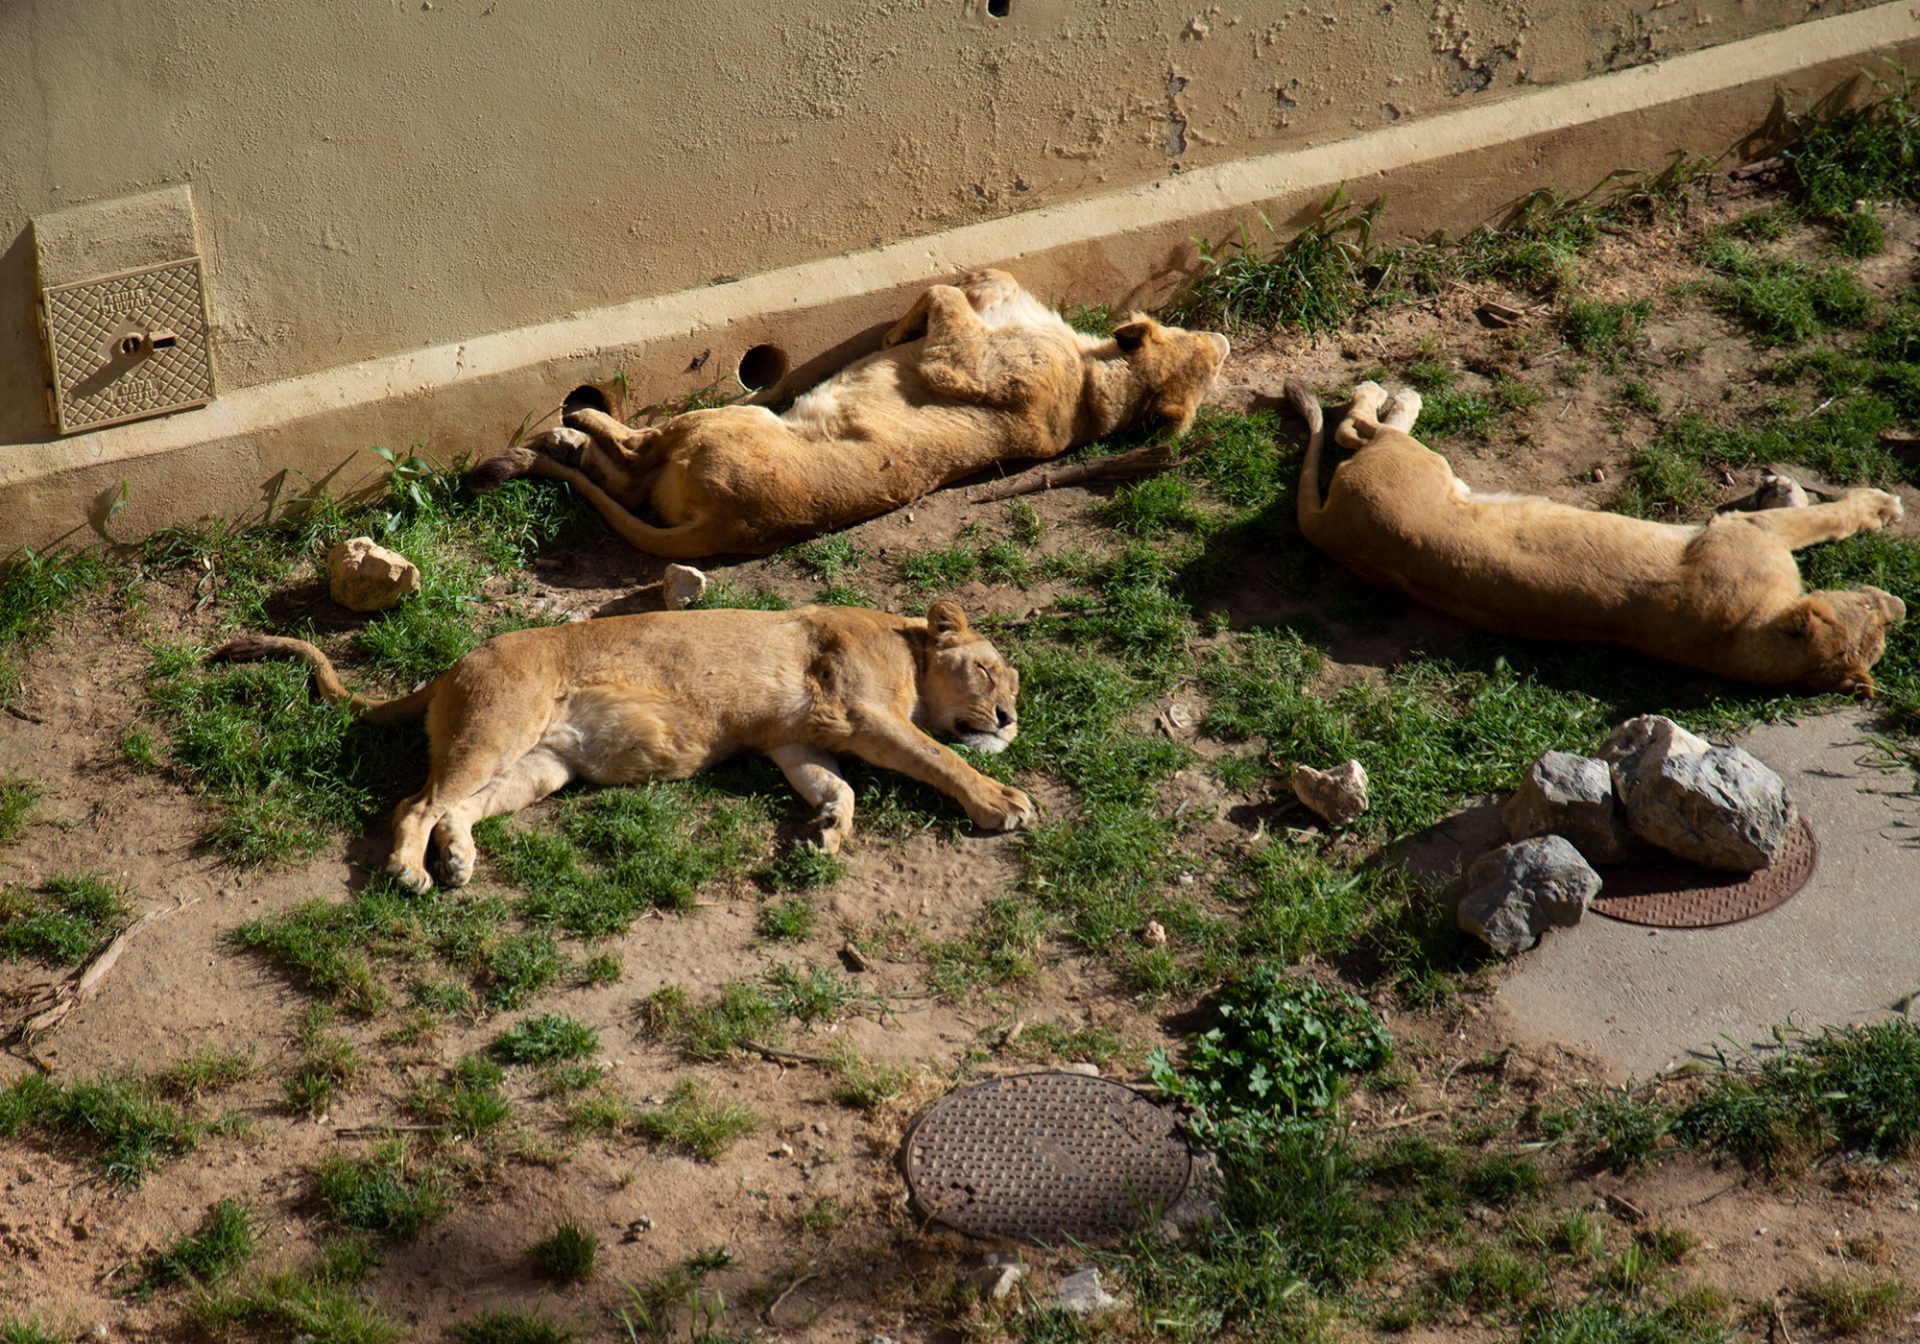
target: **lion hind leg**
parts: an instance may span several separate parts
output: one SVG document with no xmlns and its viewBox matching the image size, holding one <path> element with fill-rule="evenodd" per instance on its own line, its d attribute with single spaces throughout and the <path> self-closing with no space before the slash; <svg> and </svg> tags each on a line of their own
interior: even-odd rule
<svg viewBox="0 0 1920 1344">
<path fill-rule="evenodd" d="M 1356 386 L 1346 415 L 1335 431 L 1335 440 L 1347 451 L 1356 451 L 1372 440 L 1379 426 L 1381 409 L 1389 399 L 1385 389 L 1375 382 L 1367 381 Z"/>
<path fill-rule="evenodd" d="M 1423 406 L 1423 400 L 1420 394 L 1409 386 L 1392 395 L 1381 411 L 1381 423 L 1387 427 L 1403 433 L 1410 433 Z"/>
<path fill-rule="evenodd" d="M 812 823 L 818 830 L 812 842 L 827 853 L 836 853 L 852 832 L 855 801 L 854 792 L 841 774 L 836 759 L 830 754 L 805 744 L 792 744 L 774 749 L 767 754 L 779 767 L 797 793 L 816 810 Z"/>
<path fill-rule="evenodd" d="M 486 817 L 517 812 L 563 787 L 573 777 L 569 767 L 557 756 L 543 748 L 528 752 L 478 791 L 447 809 L 434 827 L 433 835 L 443 854 L 445 874 L 449 887 L 463 886 L 470 880 L 477 857 L 471 828 Z"/>
</svg>

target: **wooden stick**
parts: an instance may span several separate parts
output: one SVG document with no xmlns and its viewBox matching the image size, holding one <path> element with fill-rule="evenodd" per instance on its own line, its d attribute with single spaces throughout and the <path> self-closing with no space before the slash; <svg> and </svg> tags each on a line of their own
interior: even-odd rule
<svg viewBox="0 0 1920 1344">
<path fill-rule="evenodd" d="M 764 1318 L 768 1325 L 778 1327 L 774 1315 L 790 1295 L 803 1285 L 822 1276 L 817 1272 L 812 1272 L 797 1278 L 780 1293 L 765 1309 Z"/>
<path fill-rule="evenodd" d="M 21 1023 L 12 1034 L 13 1038 L 25 1044 L 51 1031 L 74 1009 L 95 997 L 134 936 L 150 924 L 198 902 L 197 897 L 192 900 L 179 901 L 172 907 L 150 911 L 125 928 L 71 980 L 52 991 L 51 1002 Z"/>
<path fill-rule="evenodd" d="M 1092 480 L 1128 479 L 1157 473 L 1182 465 L 1213 441 L 1210 435 L 1186 441 L 1178 453 L 1172 444 L 1151 444 L 1115 455 L 1057 467 L 1042 467 L 993 486 L 983 488 L 973 499 L 973 503 L 987 503 Z"/>
<path fill-rule="evenodd" d="M 826 1063 L 831 1061 L 829 1056 L 784 1050 L 749 1040 L 742 1040 L 742 1046 L 757 1053 L 770 1060 L 803 1063 Z"/>
</svg>

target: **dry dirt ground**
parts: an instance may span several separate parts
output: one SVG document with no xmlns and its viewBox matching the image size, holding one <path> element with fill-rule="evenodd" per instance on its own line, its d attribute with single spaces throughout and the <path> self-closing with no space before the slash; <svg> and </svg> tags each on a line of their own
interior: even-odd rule
<svg viewBox="0 0 1920 1344">
<path fill-rule="evenodd" d="M 620 1337 L 621 1282 L 646 1282 L 703 1247 L 726 1246 L 733 1263 L 711 1276 L 730 1304 L 724 1328 L 784 1341 L 953 1338 L 957 1280 L 986 1248 L 915 1226 L 892 1163 L 915 1109 L 956 1082 L 1057 1058 L 1004 1043 L 1014 1023 L 1107 1028 L 1127 1044 L 1106 1072 L 1139 1078 L 1146 1048 L 1179 1041 L 1183 1002 L 1129 997 L 1102 962 L 1060 948 L 1025 984 L 951 1000 L 933 994 L 909 939 L 852 978 L 886 1006 L 815 1032 L 789 1031 L 787 1045 L 814 1054 L 842 1044 L 914 1072 L 907 1094 L 869 1114 L 834 1104 L 827 1075 L 804 1063 L 754 1057 L 694 1066 L 645 1033 L 641 1001 L 667 983 L 697 988 L 753 976 L 777 960 L 833 966 L 850 932 L 909 926 L 920 939 L 961 936 L 1019 876 L 1018 839 L 938 830 L 851 844 L 848 875 L 819 894 L 818 929 L 807 943 L 774 949 L 754 937 L 760 895 L 745 883 L 709 890 L 693 914 L 644 918 L 605 947 L 625 968 L 616 984 L 549 990 L 533 1010 L 566 1013 L 599 1029 L 612 1087 L 641 1103 L 691 1075 L 756 1112 L 760 1127 L 711 1164 L 655 1149 L 636 1138 L 572 1138 L 527 1075 L 507 1083 L 525 1142 L 490 1163 L 442 1221 L 389 1255 L 367 1284 L 371 1298 L 424 1340 L 489 1308 L 531 1312 L 595 1338 Z M 384 824 L 288 870 L 239 870 L 205 847 L 209 809 L 169 776 L 127 763 L 122 735 L 145 721 L 145 645 L 154 638 L 219 636 L 188 575 L 150 584 L 134 609 L 102 596 L 60 619 L 51 638 L 24 657 L 24 716 L 0 720 L 0 773 L 28 777 L 46 791 L 30 828 L 0 855 L 0 881 L 27 885 L 48 873 L 87 870 L 118 876 L 145 910 L 167 912 L 133 939 L 102 990 L 25 1056 L 0 1056 L 0 1086 L 40 1065 L 63 1079 L 161 1067 L 205 1046 L 253 1053 L 259 1069 L 218 1099 L 250 1120 L 244 1135 L 211 1138 L 126 1192 L 99 1183 L 72 1153 L 0 1140 L 0 1319 L 24 1313 L 68 1338 L 190 1338 L 177 1293 L 143 1303 L 118 1295 L 134 1261 L 192 1229 L 214 1200 L 244 1198 L 263 1214 L 263 1266 L 295 1266 L 313 1255 L 312 1174 L 330 1154 L 361 1151 L 381 1126 L 404 1122 L 408 1088 L 490 1043 L 517 1015 L 447 1021 L 421 1041 L 395 1042 L 392 1016 L 337 1024 L 377 1065 L 320 1118 L 290 1115 L 281 1097 L 307 995 L 228 939 L 236 925 L 309 899 L 342 900 L 384 856 Z M 1365 319 L 1332 336 L 1240 338 L 1217 395 L 1227 407 L 1272 406 L 1287 375 L 1335 390 L 1367 370 L 1427 358 L 1453 362 L 1468 387 L 1505 372 L 1543 393 L 1490 442 L 1445 445 L 1469 484 L 1599 505 L 1660 417 L 1621 411 L 1617 380 L 1554 340 L 1536 301 L 1488 285 Z M 1684 1273 L 1752 1307 L 1878 1243 L 1910 1272 L 1920 1261 L 1920 1190 L 1912 1167 L 1827 1167 L 1771 1179 L 1685 1155 L 1618 1177 L 1547 1156 L 1555 1206 L 1633 1210 L 1698 1238 Z M 1609 1060 L 1513 1049 L 1490 996 L 1477 989 L 1439 1010 L 1386 1012 L 1411 1075 L 1400 1088 L 1353 1098 L 1355 1130 L 1458 1133 L 1487 1107 L 1568 1104 L 1587 1086 L 1624 1081 Z M 1647 326 L 1643 372 L 1665 408 L 1712 407 L 1753 380 L 1753 348 L 1698 305 L 1661 305 Z M 659 564 L 607 540 L 544 555 L 531 571 L 536 601 L 569 616 L 651 608 Z M 1586 272 L 1601 297 L 1661 296 L 1684 269 L 1681 225 L 1660 224 L 1603 243 Z M 851 532 L 873 561 L 951 542 L 970 521 L 1005 517 L 954 488 Z M 603 1242 L 602 1271 L 585 1287 L 555 1288 L 530 1272 L 526 1248 L 563 1218 L 576 1220 Z M 1417 613 L 1336 646 L 1336 681 L 1458 636 L 1445 620 Z M 1228 856 L 1262 823 L 1197 766 L 1169 794 L 1210 815 L 1203 843 Z M 1916 227 L 1911 213 L 1893 218 L 1887 250 L 1861 267 L 1865 282 L 1884 297 L 1913 282 Z M 1033 495 L 1050 550 L 1081 538 L 1099 487 Z M 715 573 L 804 600 L 818 585 L 789 560 L 715 566 Z M 972 611 L 1019 615 L 1047 604 L 1050 591 L 975 582 L 954 594 Z M 1252 578 L 1228 602 L 1236 626 L 1290 615 L 1301 603 Z M 0 1003 L 11 1018 L 55 974 L 28 962 L 0 962 Z M 1396 1337 L 1435 1344 L 1511 1338 L 1511 1331 L 1465 1315 Z M 1487 297 L 1528 310 L 1525 348 L 1472 316 Z M 872 562 L 858 580 L 879 606 L 913 601 Z M 1027 1249 L 1037 1291 L 1081 1257 Z M 1386 1292 L 1412 1291 L 1423 1267 L 1418 1253 L 1392 1274 Z M 351 621 L 312 587 L 312 613 L 325 629 Z M 1731 216 L 1752 204 L 1725 199 L 1708 208 Z M 1920 516 L 1920 498 L 1907 491 L 1908 530 Z M 1920 1321 L 1885 1337 L 1920 1338 Z"/>
</svg>

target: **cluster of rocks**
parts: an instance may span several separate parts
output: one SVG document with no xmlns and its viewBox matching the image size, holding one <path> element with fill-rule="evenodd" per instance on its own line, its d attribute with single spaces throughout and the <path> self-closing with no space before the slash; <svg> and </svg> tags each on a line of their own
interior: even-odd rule
<svg viewBox="0 0 1920 1344">
<path fill-rule="evenodd" d="M 1714 747 L 1665 717 L 1649 715 L 1628 720 L 1613 731 L 1595 758 L 1550 751 L 1535 761 L 1501 812 L 1509 842 L 1480 858 L 1467 870 L 1466 891 L 1457 909 L 1457 924 L 1506 956 L 1533 948 L 1547 929 L 1577 924 L 1602 886 L 1597 868 L 1626 861 L 1644 844 L 1709 869 L 1748 874 L 1769 866 L 1780 856 L 1795 823 L 1795 809 L 1779 776 L 1741 747 Z"/>
</svg>

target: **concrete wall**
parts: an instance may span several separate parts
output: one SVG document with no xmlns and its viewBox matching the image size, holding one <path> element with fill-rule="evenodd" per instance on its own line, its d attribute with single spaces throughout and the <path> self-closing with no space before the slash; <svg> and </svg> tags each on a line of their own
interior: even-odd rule
<svg viewBox="0 0 1920 1344">
<path fill-rule="evenodd" d="M 16 72 L 0 93 L 0 553 L 84 525 L 104 487 L 136 477 L 148 490 L 121 518 L 134 531 L 198 508 L 244 509 L 280 468 L 323 476 L 377 438 L 406 441 L 466 427 L 466 447 L 495 439 L 553 391 L 624 362 L 646 396 L 717 373 L 777 314 L 780 342 L 809 373 L 847 356 L 901 294 L 946 265 L 1030 258 L 1034 287 L 1061 299 L 1122 301 L 1170 286 L 1194 233 L 1222 233 L 1261 206 L 1294 214 L 1327 183 L 1274 165 L 1324 146 L 1392 144 L 1416 189 L 1395 191 L 1395 219 L 1413 229 L 1466 222 L 1543 178 L 1517 166 L 1544 161 L 1580 187 L 1624 162 L 1658 167 L 1678 147 L 1718 152 L 1785 81 L 1809 93 L 1920 32 L 1913 5 L 1779 0 L 1622 0 L 1532 7 L 1514 0 L 1332 0 L 1317 6 L 1006 0 L 1002 19 L 982 0 L 633 6 L 602 0 L 89 0 L 13 0 L 0 8 L 0 40 Z M 34 215 L 187 182 L 198 214 L 222 397 L 209 408 L 56 441 L 45 408 L 46 366 L 35 324 Z M 1623 86 L 1618 72 L 1712 47 L 1732 64 L 1693 64 L 1703 84 L 1693 105 L 1646 79 L 1632 109 L 1583 92 Z M 1549 138 L 1527 148 L 1527 108 L 1561 91 Z M 1796 23 L 1833 37 L 1745 50 Z M 1493 156 L 1420 177 L 1416 163 L 1478 150 Z M 1365 149 L 1326 161 L 1344 178 L 1368 178 Z M 1461 140 L 1461 113 L 1481 112 L 1476 144 Z M 1051 220 L 1036 230 L 979 228 Z"/>
</svg>

